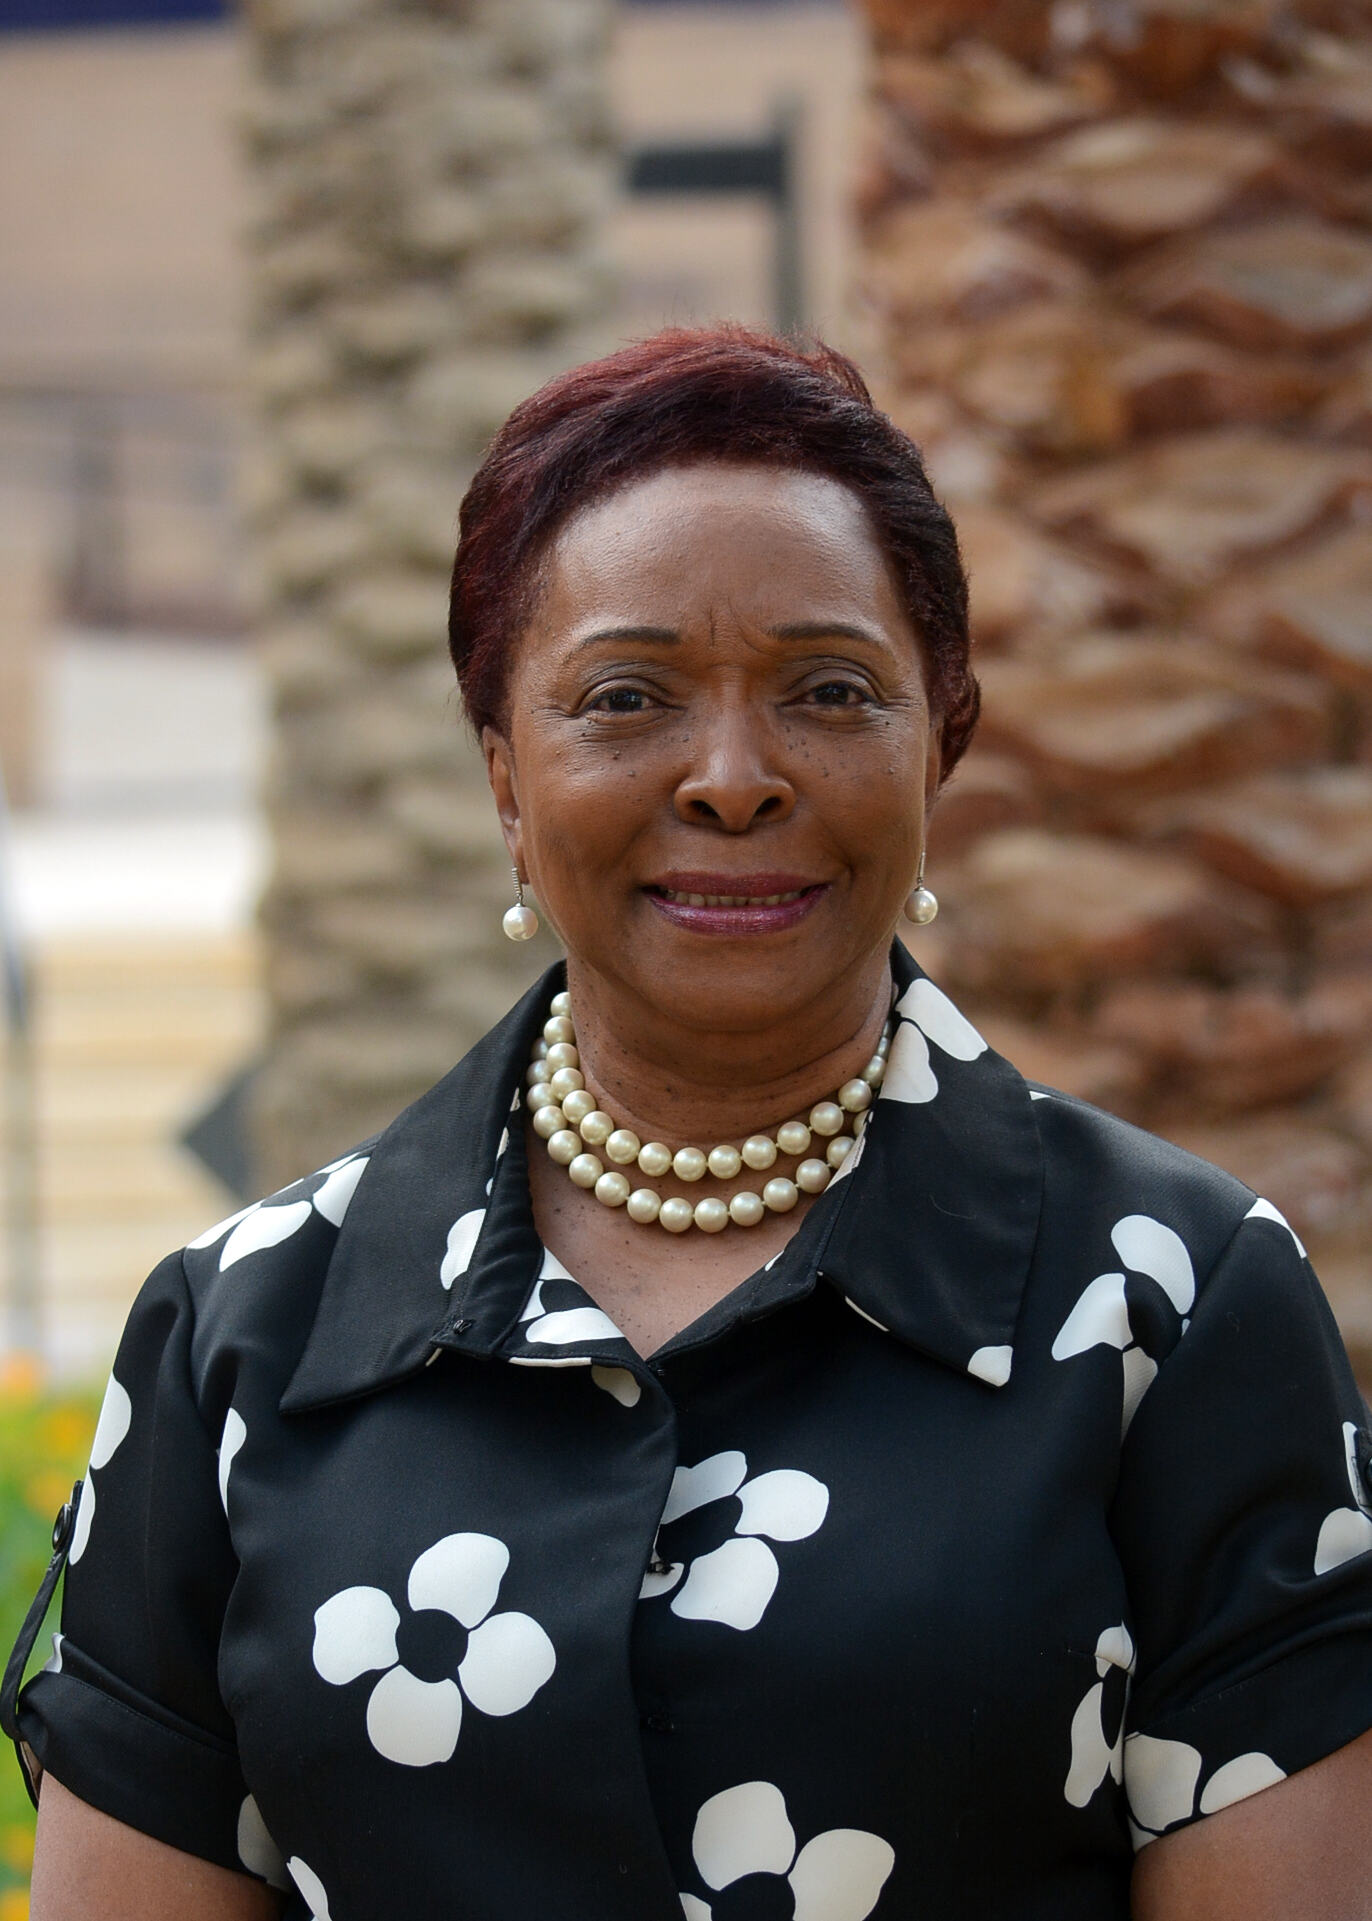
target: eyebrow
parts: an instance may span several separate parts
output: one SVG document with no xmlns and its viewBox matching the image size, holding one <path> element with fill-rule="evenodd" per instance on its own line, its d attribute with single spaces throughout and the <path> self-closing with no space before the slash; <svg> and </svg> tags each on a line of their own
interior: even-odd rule
<svg viewBox="0 0 1372 1921">
<path fill-rule="evenodd" d="M 883 636 L 860 626 L 834 621 L 785 623 L 767 630 L 770 637 L 783 642 L 807 643 L 831 639 L 846 639 L 873 646 L 883 646 Z M 667 645 L 680 644 L 681 636 L 677 630 L 663 627 L 628 624 L 598 629 L 581 637 L 576 644 L 579 649 L 608 642 L 642 642 Z"/>
<path fill-rule="evenodd" d="M 864 627 L 838 621 L 816 621 L 785 624 L 768 630 L 772 637 L 784 641 L 809 642 L 831 639 L 847 639 L 871 645 L 884 645 L 884 636 Z"/>
<path fill-rule="evenodd" d="M 581 637 L 576 643 L 578 649 L 601 643 L 633 641 L 666 644 L 678 644 L 681 637 L 678 630 L 633 624 L 598 629 Z"/>
</svg>

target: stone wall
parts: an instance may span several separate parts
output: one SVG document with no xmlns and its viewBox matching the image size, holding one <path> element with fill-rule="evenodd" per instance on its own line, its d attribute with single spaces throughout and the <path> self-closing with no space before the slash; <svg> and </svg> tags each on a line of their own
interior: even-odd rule
<svg viewBox="0 0 1372 1921">
<path fill-rule="evenodd" d="M 603 78 L 609 0 L 248 0 L 245 135 L 255 206 L 248 240 L 252 297 L 250 376 L 258 423 L 245 503 L 257 580 L 257 625 L 276 704 L 275 754 L 268 793 L 276 862 L 262 917 L 272 1027 L 254 1115 L 261 1181 L 283 1182 L 347 1149 L 434 1080 L 498 1016 L 555 951 L 546 936 L 516 951 L 499 932 L 511 882 L 476 751 L 463 733 L 443 642 L 445 588 L 460 494 L 485 442 L 513 405 L 556 368 L 598 349 L 608 283 L 598 237 L 616 171 Z"/>
<path fill-rule="evenodd" d="M 864 297 L 886 360 L 885 400 L 924 449 L 965 537 L 986 701 L 980 743 L 938 810 L 929 872 L 947 910 L 922 951 L 1023 1069 L 1118 1110 L 1230 1167 L 1274 1199 L 1314 1245 L 1355 1346 L 1372 1356 L 1372 1299 L 1365 1259 L 1372 1199 L 1372 25 L 1367 7 L 1322 0 L 1057 0 L 864 0 L 874 39 L 870 137 L 858 194 L 865 242 Z"/>
</svg>

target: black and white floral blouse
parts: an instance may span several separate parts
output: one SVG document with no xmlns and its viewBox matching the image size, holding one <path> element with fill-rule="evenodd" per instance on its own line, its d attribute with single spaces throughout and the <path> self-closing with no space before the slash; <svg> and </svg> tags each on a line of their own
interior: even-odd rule
<svg viewBox="0 0 1372 1921">
<path fill-rule="evenodd" d="M 1372 1511 L 1364 1414 L 1324 1300 L 1288 1224 L 1231 1178 L 1077 1101 L 1027 1086 L 899 951 L 899 1028 L 869 1131 L 783 1253 L 646 1362 L 540 1243 L 530 1213 L 517 1089 L 556 978 L 546 979 L 455 1071 L 367 1148 L 213 1229 L 156 1270 L 135 1307 L 115 1365 L 70 1546 L 61 1635 L 20 1702 L 22 1733 L 56 1777 L 86 1801 L 177 1847 L 290 1888 L 289 1916 L 344 1921 L 444 1913 L 486 1921 L 920 1921 L 1124 1918 L 1132 1850 L 1312 1764 L 1372 1726 Z"/>
</svg>

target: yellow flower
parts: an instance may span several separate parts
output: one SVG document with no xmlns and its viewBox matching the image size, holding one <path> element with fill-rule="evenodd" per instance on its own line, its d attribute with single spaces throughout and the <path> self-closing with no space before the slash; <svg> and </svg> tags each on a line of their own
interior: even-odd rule
<svg viewBox="0 0 1372 1921">
<path fill-rule="evenodd" d="M 29 1921 L 30 1907 L 30 1898 L 27 1891 L 19 1889 L 12 1889 L 0 1894 L 0 1921 Z"/>
<path fill-rule="evenodd" d="M 28 1404 L 36 1398 L 44 1384 L 44 1371 L 41 1363 L 35 1355 L 22 1350 L 14 1350 L 0 1357 L 0 1399 L 8 1399 L 21 1404 Z M 10 1921 L 9 1917 L 0 1912 L 0 1921 Z"/>
<path fill-rule="evenodd" d="M 32 1826 L 27 1825 L 10 1825 L 0 1832 L 0 1858 L 8 1868 L 17 1874 L 28 1875 L 32 1869 L 34 1849 L 34 1838 Z"/>
<path fill-rule="evenodd" d="M 26 1501 L 44 1520 L 52 1520 L 63 1504 L 70 1498 L 71 1482 L 66 1475 L 55 1469 L 39 1471 L 29 1482 L 25 1490 Z"/>
<path fill-rule="evenodd" d="M 58 1406 L 48 1414 L 44 1427 L 44 1452 L 56 1457 L 83 1460 L 88 1452 L 92 1434 L 92 1420 L 84 1411 L 68 1406 Z"/>
</svg>

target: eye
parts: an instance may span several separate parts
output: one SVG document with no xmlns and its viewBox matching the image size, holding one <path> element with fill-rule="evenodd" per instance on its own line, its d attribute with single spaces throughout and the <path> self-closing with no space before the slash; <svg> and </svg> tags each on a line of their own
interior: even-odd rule
<svg viewBox="0 0 1372 1921">
<path fill-rule="evenodd" d="M 870 705 L 873 698 L 870 688 L 861 683 L 844 679 L 828 679 L 811 686 L 806 692 L 806 698 L 820 705 L 835 707 L 852 707 Z"/>
<path fill-rule="evenodd" d="M 642 689 L 625 686 L 604 688 L 588 700 L 583 711 L 597 712 L 615 715 L 636 715 L 646 712 L 650 704 L 650 698 Z"/>
</svg>

